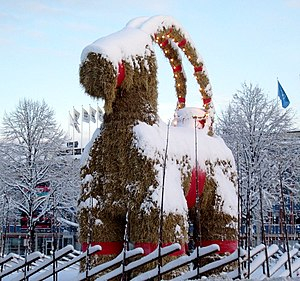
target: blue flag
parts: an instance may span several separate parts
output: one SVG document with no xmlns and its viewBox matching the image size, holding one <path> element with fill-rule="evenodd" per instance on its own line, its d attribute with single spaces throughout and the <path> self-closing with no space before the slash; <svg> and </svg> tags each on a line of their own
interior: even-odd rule
<svg viewBox="0 0 300 281">
<path fill-rule="evenodd" d="M 287 106 L 291 103 L 290 102 L 286 94 L 281 85 L 279 81 L 278 82 L 278 95 L 282 103 L 282 107 L 284 108 L 289 107 Z"/>
</svg>

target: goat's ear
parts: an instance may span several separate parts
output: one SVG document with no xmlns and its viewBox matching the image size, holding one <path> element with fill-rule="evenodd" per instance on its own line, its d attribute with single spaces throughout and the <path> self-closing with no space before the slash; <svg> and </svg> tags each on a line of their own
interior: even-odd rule
<svg viewBox="0 0 300 281">
<path fill-rule="evenodd" d="M 116 80 L 117 74 L 115 69 L 112 63 L 106 59 L 101 56 L 101 54 L 89 53 L 86 60 L 81 64 L 80 69 L 80 83 L 84 88 L 87 94 L 97 98 L 101 98 L 105 99 L 107 94 L 113 92 L 116 86 Z"/>
<path fill-rule="evenodd" d="M 80 83 L 84 88 L 87 94 L 91 95 L 92 97 L 104 99 L 105 103 L 104 107 L 107 114 L 109 114 L 112 110 L 112 104 L 116 96 L 117 72 L 112 63 L 105 58 L 99 54 L 93 53 L 89 53 L 86 60 L 81 64 L 80 69 Z"/>
</svg>

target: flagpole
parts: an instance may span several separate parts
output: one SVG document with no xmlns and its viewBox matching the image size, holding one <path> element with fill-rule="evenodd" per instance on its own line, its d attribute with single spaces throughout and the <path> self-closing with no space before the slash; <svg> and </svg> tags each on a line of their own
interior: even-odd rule
<svg viewBox="0 0 300 281">
<path fill-rule="evenodd" d="M 70 127 L 72 119 L 71 121 L 71 114 L 69 109 L 69 113 L 68 120 L 69 120 L 68 123 L 68 140 L 70 140 L 71 136 Z"/>
<path fill-rule="evenodd" d="M 69 109 L 69 113 L 68 120 L 69 118 L 68 125 L 68 134 L 67 132 L 68 136 L 68 138 L 69 140 L 71 135 L 70 132 L 70 122 L 71 122 L 70 118 L 71 114 L 70 115 L 70 111 Z"/>
<path fill-rule="evenodd" d="M 74 120 L 71 119 L 73 118 L 70 112 L 70 109 L 69 111 L 69 115 L 68 130 L 68 139 L 69 141 L 71 137 L 72 145 L 72 155 L 73 155 L 74 139 Z M 70 130 L 71 123 L 72 121 L 72 126 L 73 130 L 72 131 L 72 136 Z M 68 146 L 67 147 L 68 149 Z"/>
</svg>

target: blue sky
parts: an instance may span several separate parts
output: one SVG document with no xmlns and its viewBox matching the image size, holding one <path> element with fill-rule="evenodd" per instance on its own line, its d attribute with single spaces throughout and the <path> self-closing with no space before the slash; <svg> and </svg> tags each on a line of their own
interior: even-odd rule
<svg viewBox="0 0 300 281">
<path fill-rule="evenodd" d="M 202 55 L 207 67 L 213 90 L 213 99 L 218 114 L 228 104 L 236 90 L 240 89 L 243 82 L 258 84 L 270 98 L 277 98 L 277 76 L 291 102 L 290 107 L 296 112 L 298 129 L 300 126 L 300 0 L 153 0 L 149 1 L 133 0 L 112 0 L 108 1 L 96 0 L 50 0 L 46 1 L 20 0 L 0 0 L 0 91 L 1 95 L 0 112 L 1 121 L 5 110 L 10 113 L 22 98 L 30 98 L 34 100 L 45 100 L 47 104 L 55 110 L 58 123 L 67 131 L 68 127 L 68 111 L 75 107 L 79 112 L 82 106 L 87 109 L 90 104 L 95 107 L 97 102 L 85 94 L 79 83 L 78 72 L 81 52 L 85 46 L 102 37 L 122 29 L 130 19 L 141 16 L 169 15 L 175 18 L 191 36 L 198 51 Z M 176 100 L 171 71 L 163 55 L 158 55 L 159 77 L 159 113 L 164 120 L 171 118 L 176 104 Z M 201 106 L 201 101 L 193 76 L 188 74 L 188 89 L 187 106 Z"/>
</svg>

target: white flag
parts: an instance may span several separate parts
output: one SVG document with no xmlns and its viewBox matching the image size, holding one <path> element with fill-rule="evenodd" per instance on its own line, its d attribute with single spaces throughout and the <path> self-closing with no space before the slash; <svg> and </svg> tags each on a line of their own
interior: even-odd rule
<svg viewBox="0 0 300 281">
<path fill-rule="evenodd" d="M 80 133 L 80 128 L 79 130 L 78 122 L 75 122 L 74 118 L 72 117 L 70 113 L 69 114 L 69 125 L 75 128 L 78 133 Z"/>
<path fill-rule="evenodd" d="M 94 123 L 96 123 L 96 110 L 90 106 L 89 109 L 90 120 Z"/>
<path fill-rule="evenodd" d="M 90 121 L 90 117 L 88 111 L 86 111 L 83 107 L 82 110 L 82 122 L 84 122 L 89 123 Z"/>
<path fill-rule="evenodd" d="M 103 122 L 103 112 L 99 106 L 97 106 L 97 110 L 98 120 L 101 122 Z"/>
<path fill-rule="evenodd" d="M 70 126 L 74 126 L 74 120 L 69 111 L 69 124 Z"/>
<path fill-rule="evenodd" d="M 80 114 L 75 108 L 73 108 L 74 122 L 74 123 L 79 124 L 79 120 Z"/>
</svg>

